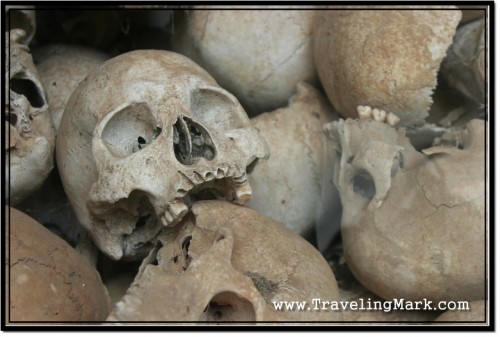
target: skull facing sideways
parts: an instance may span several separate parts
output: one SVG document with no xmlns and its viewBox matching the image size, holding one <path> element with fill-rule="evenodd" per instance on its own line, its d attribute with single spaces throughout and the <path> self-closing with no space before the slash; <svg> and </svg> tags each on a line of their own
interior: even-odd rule
<svg viewBox="0 0 500 337">
<path fill-rule="evenodd" d="M 163 231 L 159 236 L 158 244 L 144 260 L 134 281 L 124 297 L 116 304 L 109 317 L 108 321 L 289 321 L 339 321 L 342 316 L 341 310 L 323 310 L 315 304 L 314 299 L 337 301 L 340 297 L 335 277 L 329 265 L 319 252 L 304 239 L 281 224 L 247 207 L 218 200 L 204 200 L 193 203 L 192 210 L 180 223 Z M 306 303 L 313 306 L 301 308 L 277 307 L 274 303 Z"/>
<path fill-rule="evenodd" d="M 174 225 L 186 214 L 191 203 L 198 199 L 221 198 L 241 204 L 252 198 L 246 174 L 247 166 L 268 155 L 267 145 L 256 128 L 252 127 L 245 112 L 235 97 L 220 87 L 206 71 L 184 56 L 169 51 L 137 50 L 115 57 L 90 73 L 70 97 L 61 121 L 57 143 L 57 162 L 66 193 L 82 225 L 88 230 L 96 244 L 104 253 L 115 259 L 141 259 L 152 249 L 152 241 L 165 226 Z"/>
<path fill-rule="evenodd" d="M 55 135 L 50 116 L 45 90 L 41 82 L 39 74 L 33 62 L 29 47 L 22 42 L 26 34 L 24 30 L 14 29 L 6 33 L 8 44 L 6 50 L 10 54 L 6 63 L 5 80 L 6 84 L 5 88 L 8 101 L 4 107 L 4 113 L 6 121 L 6 137 L 5 141 L 6 159 L 9 174 L 5 176 L 6 184 L 9 188 L 7 197 L 12 204 L 17 204 L 39 188 L 52 170 L 54 163 L 53 159 Z"/>
</svg>

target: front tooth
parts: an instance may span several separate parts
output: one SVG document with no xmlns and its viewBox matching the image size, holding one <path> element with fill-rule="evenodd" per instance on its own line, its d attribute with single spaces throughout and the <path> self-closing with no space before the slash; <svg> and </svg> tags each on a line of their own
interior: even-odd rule
<svg viewBox="0 0 500 337">
<path fill-rule="evenodd" d="M 248 182 L 244 182 L 244 183 L 240 185 L 235 187 L 235 198 L 234 202 L 240 205 L 244 204 L 252 198 L 252 190 Z"/>
<path fill-rule="evenodd" d="M 178 219 L 182 217 L 188 212 L 188 208 L 187 205 L 181 202 L 177 202 L 169 204 L 169 208 L 170 212 L 175 219 Z"/>
<path fill-rule="evenodd" d="M 160 220 L 163 226 L 166 227 L 170 224 L 173 218 L 172 217 L 167 210 L 164 215 L 160 217 Z"/>
<path fill-rule="evenodd" d="M 161 222 L 165 227 L 174 225 L 180 221 L 184 215 L 188 212 L 188 209 L 187 205 L 181 202 L 176 202 L 169 204 L 168 209 L 169 210 L 165 211 L 164 215 L 159 218 Z"/>
</svg>

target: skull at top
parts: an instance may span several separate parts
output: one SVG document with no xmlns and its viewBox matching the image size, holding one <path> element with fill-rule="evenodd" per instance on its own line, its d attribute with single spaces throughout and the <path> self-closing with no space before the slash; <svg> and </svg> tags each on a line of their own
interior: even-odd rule
<svg viewBox="0 0 500 337">
<path fill-rule="evenodd" d="M 191 203 L 199 199 L 221 198 L 241 204 L 251 198 L 251 191 L 246 174 L 247 166 L 268 156 L 268 147 L 256 128 L 252 127 L 245 112 L 235 97 L 220 87 L 208 73 L 188 58 L 174 52 L 150 50 L 137 50 L 113 58 L 94 71 L 80 84 L 69 100 L 61 121 L 57 143 L 57 162 L 66 193 L 82 225 L 88 230 L 97 246 L 106 254 L 115 259 L 140 259 L 149 251 L 156 236 L 164 227 L 174 225 L 186 214 Z"/>
</svg>

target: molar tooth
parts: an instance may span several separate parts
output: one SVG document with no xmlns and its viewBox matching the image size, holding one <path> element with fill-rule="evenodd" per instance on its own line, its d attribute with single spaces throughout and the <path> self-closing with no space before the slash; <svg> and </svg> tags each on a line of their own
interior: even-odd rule
<svg viewBox="0 0 500 337">
<path fill-rule="evenodd" d="M 360 120 L 367 120 L 372 119 L 372 108 L 368 106 L 358 106 L 357 109 Z"/>
<path fill-rule="evenodd" d="M 240 185 L 235 187 L 235 198 L 234 202 L 240 205 L 244 204 L 252 198 L 252 190 L 248 182 L 245 181 L 244 183 Z"/>
<path fill-rule="evenodd" d="M 400 122 L 400 118 L 395 114 L 391 112 L 387 115 L 386 122 L 387 120 L 387 124 L 391 125 L 389 126 L 394 126 Z"/>
<path fill-rule="evenodd" d="M 372 109 L 373 119 L 378 122 L 384 122 L 387 114 L 385 110 L 379 109 Z"/>
<path fill-rule="evenodd" d="M 176 202 L 169 204 L 169 208 L 170 212 L 174 218 L 175 219 L 179 219 L 181 218 L 188 212 L 188 208 L 186 204 L 182 202 Z"/>
<path fill-rule="evenodd" d="M 164 227 L 171 226 L 177 224 L 188 211 L 188 209 L 187 205 L 182 202 L 173 202 L 168 205 L 168 209 L 169 210 L 165 211 L 164 215 L 159 218 Z"/>
<path fill-rule="evenodd" d="M 172 223 L 173 219 L 172 215 L 168 212 L 170 211 L 166 211 L 163 216 L 160 217 L 160 220 L 163 226 L 166 227 L 170 225 Z"/>
</svg>

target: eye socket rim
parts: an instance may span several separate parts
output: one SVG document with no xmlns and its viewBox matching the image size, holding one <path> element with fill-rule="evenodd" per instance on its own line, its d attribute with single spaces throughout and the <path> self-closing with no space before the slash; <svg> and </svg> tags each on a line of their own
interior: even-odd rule
<svg viewBox="0 0 500 337">
<path fill-rule="evenodd" d="M 249 122 L 249 118 L 246 112 L 236 97 L 224 89 L 219 87 L 205 86 L 201 86 L 191 90 L 189 97 L 189 108 L 194 119 L 205 125 L 223 130 L 238 129 L 248 127 Z M 210 106 L 220 107 L 221 106 L 230 106 L 230 108 L 225 111 L 220 111 L 214 114 L 210 114 L 206 111 L 210 111 Z M 202 99 L 211 95 L 213 97 L 219 97 L 218 104 L 207 101 L 203 103 Z M 226 115 L 230 117 L 226 119 L 217 119 L 218 113 L 222 116 Z M 195 109 L 200 105 L 204 107 L 199 112 Z M 234 119 L 235 115 L 239 118 Z"/>
</svg>

